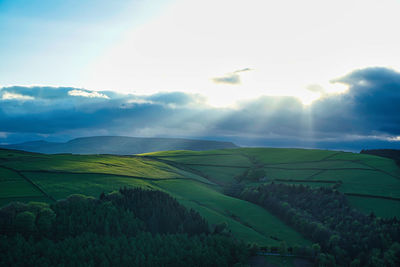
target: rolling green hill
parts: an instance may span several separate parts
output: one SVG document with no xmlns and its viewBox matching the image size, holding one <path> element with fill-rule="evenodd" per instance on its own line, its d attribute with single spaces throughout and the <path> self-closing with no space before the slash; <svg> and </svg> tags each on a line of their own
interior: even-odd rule
<svg viewBox="0 0 400 267">
<path fill-rule="evenodd" d="M 98 196 L 103 192 L 109 192 L 125 186 L 130 187 L 134 186 L 159 190 L 169 193 L 185 206 L 195 209 L 212 224 L 226 222 L 229 228 L 235 236 L 249 242 L 255 242 L 261 245 L 279 246 L 281 239 L 292 245 L 310 245 L 311 243 L 268 211 L 255 204 L 225 195 L 224 188 L 236 183 L 245 186 L 253 186 L 265 183 L 273 183 L 306 184 L 315 187 L 323 186 L 334 187 L 347 194 L 353 207 L 368 213 L 372 211 L 379 216 L 391 217 L 395 215 L 400 216 L 400 169 L 392 160 L 370 155 L 331 151 L 296 149 L 247 148 L 204 151 L 168 151 L 129 156 L 97 155 L 72 155 L 68 154 L 50 155 L 32 153 L 13 150 L 0 149 L 0 205 L 15 201 L 43 201 L 50 202 L 75 193 Z"/>
<path fill-rule="evenodd" d="M 95 136 L 91 137 L 85 137 L 73 139 L 64 143 L 41 141 L 35 141 L 16 144 L 4 145 L 0 145 L 0 147 L 11 149 L 16 149 L 25 151 L 51 154 L 60 153 L 85 154 L 105 154 L 128 155 L 150 152 L 156 151 L 175 150 L 179 150 L 181 149 L 197 151 L 215 149 L 236 148 L 237 146 L 230 142 L 173 138 L 146 138 L 136 137 L 114 136 Z"/>
<path fill-rule="evenodd" d="M 400 216 L 400 169 L 393 160 L 372 155 L 322 150 L 300 149 L 264 148 L 242 148 L 231 150 L 222 150 L 195 152 L 190 151 L 145 153 L 146 157 L 160 160 L 171 165 L 185 167 L 219 185 L 228 185 L 236 182 L 241 175 L 242 182 L 253 185 L 275 182 L 297 184 L 304 184 L 317 187 L 322 186 L 336 187 L 339 191 L 348 195 L 350 201 L 354 207 L 368 213 L 373 212 L 377 215 L 385 217 Z M 262 177 L 247 177 L 245 173 L 252 169 L 264 170 Z"/>
</svg>

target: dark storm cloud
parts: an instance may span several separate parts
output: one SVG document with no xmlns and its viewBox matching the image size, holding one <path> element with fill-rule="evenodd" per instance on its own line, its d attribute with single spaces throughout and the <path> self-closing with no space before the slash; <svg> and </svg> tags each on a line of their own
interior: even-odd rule
<svg viewBox="0 0 400 267">
<path fill-rule="evenodd" d="M 47 87 L 6 87 L 0 89 L 0 143 L 16 139 L 18 134 L 27 140 L 29 136 L 56 136 L 71 137 L 95 135 L 168 136 L 203 137 L 229 137 L 238 140 L 262 140 L 266 145 L 265 140 L 276 140 L 270 143 L 291 146 L 307 146 L 327 144 L 333 144 L 338 141 L 350 143 L 354 140 L 371 140 L 375 142 L 400 136 L 400 73 L 384 68 L 368 68 L 355 71 L 334 81 L 346 84 L 350 89 L 343 94 L 328 95 L 308 106 L 304 106 L 297 98 L 266 96 L 240 103 L 236 108 L 212 108 L 206 105 L 202 96 L 178 92 L 153 94 L 149 96 L 127 95 L 107 91 L 97 92 L 83 89 L 64 87 L 59 88 Z"/>
<path fill-rule="evenodd" d="M 81 132 L 89 133 L 95 131 L 101 130 L 105 133 L 119 134 L 123 132 L 127 134 L 140 134 L 143 129 L 147 129 L 146 135 L 156 135 L 158 130 L 167 133 L 169 128 L 175 132 L 181 130 L 190 133 L 190 127 L 196 128 L 196 121 L 193 117 L 195 113 L 204 111 L 196 111 L 189 109 L 188 105 L 205 101 L 200 96 L 181 93 L 163 93 L 147 96 L 126 95 L 109 92 L 95 92 L 88 90 L 74 88 L 34 87 L 6 87 L 0 89 L 0 132 L 9 133 L 59 134 L 69 132 L 79 136 Z"/>
<path fill-rule="evenodd" d="M 315 102 L 312 106 L 314 115 L 319 131 L 343 133 L 351 133 L 361 135 L 379 135 L 383 134 L 394 135 L 400 135 L 400 73 L 390 69 L 377 67 L 358 70 L 334 81 L 346 84 L 349 88 L 348 92 L 339 95 L 327 97 Z"/>
</svg>

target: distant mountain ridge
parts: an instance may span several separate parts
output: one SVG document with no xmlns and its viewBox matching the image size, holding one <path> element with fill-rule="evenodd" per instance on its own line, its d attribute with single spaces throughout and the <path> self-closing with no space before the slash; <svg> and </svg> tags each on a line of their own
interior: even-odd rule
<svg viewBox="0 0 400 267">
<path fill-rule="evenodd" d="M 44 140 L 7 145 L 0 145 L 2 148 L 22 150 L 32 152 L 51 154 L 61 153 L 84 154 L 109 154 L 124 155 L 145 153 L 158 151 L 179 150 L 191 150 L 198 151 L 218 149 L 237 148 L 238 146 L 231 142 L 187 139 L 173 138 L 149 138 L 135 137 L 113 136 L 95 136 L 93 137 L 85 137 L 73 139 L 64 143 L 52 142 L 42 141 Z"/>
</svg>

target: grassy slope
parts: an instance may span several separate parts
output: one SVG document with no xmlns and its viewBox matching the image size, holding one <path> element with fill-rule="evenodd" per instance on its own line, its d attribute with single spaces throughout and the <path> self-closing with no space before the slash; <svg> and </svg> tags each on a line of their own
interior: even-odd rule
<svg viewBox="0 0 400 267">
<path fill-rule="evenodd" d="M 286 240 L 288 244 L 309 244 L 302 237 L 266 211 L 259 207 L 250 203 L 223 195 L 219 185 L 225 185 L 235 181 L 234 177 L 244 172 L 251 167 L 264 168 L 269 182 L 275 179 L 294 179 L 307 180 L 300 182 L 290 181 L 290 183 L 302 183 L 314 186 L 333 186 L 328 183 L 315 183 L 314 180 L 342 180 L 342 185 L 338 188 L 343 192 L 369 194 L 383 196 L 400 197 L 400 170 L 392 160 L 375 156 L 331 151 L 294 149 L 246 148 L 239 149 L 196 152 L 190 151 L 177 151 L 150 153 L 139 156 L 125 157 L 105 155 L 46 155 L 4 150 L 0 150 L 0 188 L 0 205 L 13 200 L 50 200 L 40 189 L 55 199 L 63 198 L 73 193 L 82 193 L 96 196 L 103 192 L 115 190 L 123 186 L 138 186 L 163 190 L 171 194 L 188 207 L 196 209 L 213 224 L 225 221 L 236 236 L 251 242 L 256 242 L 262 245 L 279 245 L 274 238 Z M 366 212 L 374 211 L 378 216 L 400 216 L 399 201 L 352 196 L 348 198 L 354 206 Z"/>
<path fill-rule="evenodd" d="M 368 194 L 377 196 L 400 197 L 400 170 L 393 160 L 376 156 L 343 152 L 320 150 L 267 148 L 241 148 L 243 149 L 226 150 L 220 151 L 220 159 L 214 159 L 218 151 L 189 152 L 182 151 L 174 152 L 151 153 L 152 157 L 173 161 L 196 170 L 212 181 L 219 184 L 228 184 L 235 181 L 235 176 L 246 171 L 246 166 L 256 166 L 264 168 L 268 182 L 277 179 L 300 180 L 302 182 L 288 181 L 288 183 L 296 184 L 300 183 L 314 186 L 334 186 L 330 183 L 319 183 L 323 181 L 341 181 L 340 191 L 346 193 Z M 366 212 L 374 212 L 379 216 L 389 217 L 394 216 L 400 216 L 399 201 L 388 200 L 375 198 L 356 197 L 352 196 L 348 198 L 354 207 Z M 237 162 L 239 158 L 246 159 L 241 162 Z M 319 181 L 318 183 L 312 181 Z"/>
<path fill-rule="evenodd" d="M 0 165 L 13 170 L 1 168 L 0 191 L 0 205 L 13 200 L 30 201 L 52 201 L 20 176 L 22 175 L 55 199 L 61 199 L 73 193 L 80 193 L 97 196 L 102 192 L 112 191 L 124 186 L 137 186 L 167 191 L 186 206 L 197 210 L 202 214 L 213 224 L 227 222 L 234 235 L 250 242 L 256 242 L 261 245 L 279 245 L 279 242 L 271 237 L 285 240 L 290 244 L 306 245 L 310 243 L 291 228 L 281 223 L 281 221 L 263 209 L 251 203 L 226 196 L 220 193 L 217 186 L 203 177 L 196 174 L 147 157 L 123 157 L 103 155 L 74 156 L 70 155 L 46 155 L 0 150 Z M 8 180 L 13 180 L 26 184 L 26 188 L 19 185 L 7 184 Z M 237 163 L 237 156 L 233 155 L 234 162 Z"/>
<path fill-rule="evenodd" d="M 200 184 L 194 181 L 186 181 L 182 180 L 176 181 L 161 180 L 155 182 L 156 185 L 175 196 L 187 206 L 196 209 L 212 223 L 216 224 L 222 221 L 226 221 L 232 230 L 239 238 L 246 239 L 250 239 L 260 244 L 280 245 L 278 241 L 274 240 L 271 236 L 286 241 L 291 244 L 302 244 L 307 243 L 300 235 L 290 228 L 285 225 L 278 219 L 269 213 L 264 209 L 251 203 L 224 195 L 204 184 Z"/>
</svg>

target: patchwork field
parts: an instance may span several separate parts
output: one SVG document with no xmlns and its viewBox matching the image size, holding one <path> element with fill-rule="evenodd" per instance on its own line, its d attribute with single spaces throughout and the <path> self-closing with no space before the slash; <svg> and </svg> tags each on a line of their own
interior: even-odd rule
<svg viewBox="0 0 400 267">
<path fill-rule="evenodd" d="M 130 187 L 134 186 L 165 191 L 173 196 L 181 203 L 200 212 L 212 224 L 226 222 L 229 228 L 235 236 L 249 242 L 255 242 L 261 245 L 279 246 L 280 241 L 284 240 L 291 245 L 310 245 L 309 241 L 264 209 L 254 204 L 228 196 L 223 194 L 224 186 L 240 182 L 248 186 L 264 183 L 280 183 L 303 184 L 314 187 L 325 186 L 335 186 L 339 191 L 349 194 L 349 200 L 353 207 L 369 214 L 372 210 L 376 215 L 385 217 L 400 216 L 400 169 L 392 160 L 375 156 L 333 151 L 295 149 L 249 148 L 197 152 L 191 151 L 176 151 L 160 152 L 129 156 L 95 155 L 74 155 L 68 154 L 48 155 L 0 149 L 0 205 L 15 201 L 43 201 L 50 202 L 75 193 L 97 196 L 103 192 L 109 192 L 125 186 Z M 254 169 L 263 174 L 258 177 L 249 175 Z"/>
<path fill-rule="evenodd" d="M 225 185 L 236 182 L 235 177 L 239 176 L 252 168 L 264 169 L 264 176 L 246 182 L 252 185 L 275 182 L 297 184 L 302 184 L 314 187 L 327 186 L 331 187 L 335 186 L 339 191 L 348 194 L 350 203 L 356 208 L 368 213 L 373 212 L 377 215 L 385 217 L 400 216 L 400 169 L 392 159 L 363 154 L 322 150 L 267 148 L 240 148 L 242 149 L 221 150 L 219 159 L 215 161 L 215 155 L 219 151 L 187 152 L 183 151 L 177 152 L 165 152 L 146 154 L 155 159 L 167 159 L 178 166 L 191 168 L 198 174 L 220 185 Z M 237 161 L 240 158 L 244 159 L 242 163 Z M 209 156 L 214 160 L 207 160 Z"/>
</svg>

